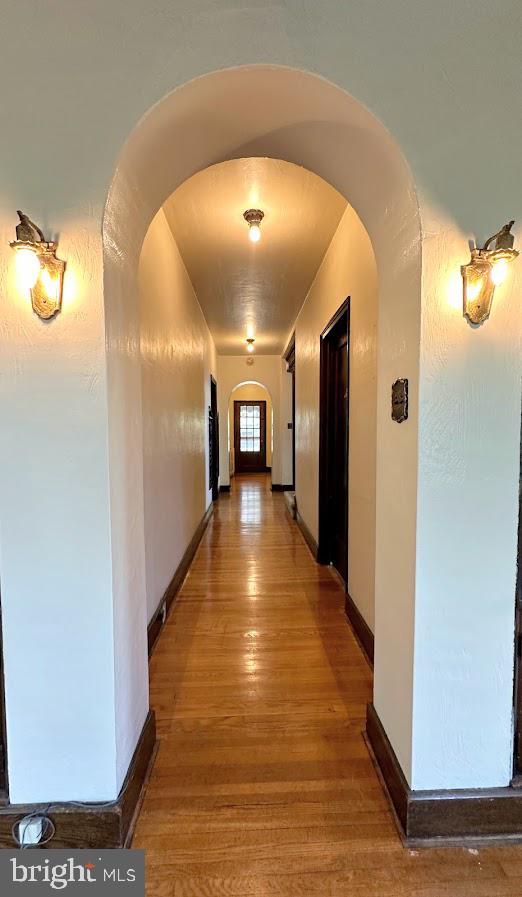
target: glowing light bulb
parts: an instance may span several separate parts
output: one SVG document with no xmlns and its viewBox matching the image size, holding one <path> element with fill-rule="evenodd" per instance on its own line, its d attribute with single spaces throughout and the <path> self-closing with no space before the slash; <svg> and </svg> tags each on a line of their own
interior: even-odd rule
<svg viewBox="0 0 522 897">
<path fill-rule="evenodd" d="M 58 297 L 58 281 L 52 278 L 47 269 L 42 269 L 41 280 L 47 295 L 50 300 L 56 301 Z"/>
<path fill-rule="evenodd" d="M 252 353 L 254 352 L 254 347 L 252 343 L 249 343 L 247 346 L 247 352 Z"/>
<path fill-rule="evenodd" d="M 468 282 L 466 291 L 467 299 L 471 301 L 475 300 L 478 296 L 482 288 L 483 284 L 482 278 L 477 280 L 471 281 Z"/>
<path fill-rule="evenodd" d="M 29 249 L 19 249 L 16 253 L 16 272 L 18 285 L 23 290 L 29 290 L 33 288 L 38 278 L 40 271 L 40 261 L 36 253 Z"/>
<path fill-rule="evenodd" d="M 252 243 L 258 243 L 261 237 L 261 231 L 259 225 L 255 224 L 251 224 L 249 231 L 249 238 Z"/>
<path fill-rule="evenodd" d="M 491 273 L 491 278 L 495 286 L 500 286 L 503 282 L 507 274 L 508 268 L 508 264 L 505 258 L 500 260 L 496 261 L 492 268 Z"/>
</svg>

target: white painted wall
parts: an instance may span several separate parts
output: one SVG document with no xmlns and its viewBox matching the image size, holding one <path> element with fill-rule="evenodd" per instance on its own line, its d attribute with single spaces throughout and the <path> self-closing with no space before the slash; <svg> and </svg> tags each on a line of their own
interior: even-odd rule
<svg viewBox="0 0 522 897">
<path fill-rule="evenodd" d="M 445 399 L 467 415 L 469 375 L 479 372 L 507 411 L 498 416 L 494 442 L 506 461 L 494 476 L 504 510 L 481 580 L 457 564 L 445 580 L 452 609 L 476 586 L 473 608 L 487 614 L 492 582 L 501 584 L 501 623 L 493 641 L 474 639 L 474 670 L 504 686 L 513 647 L 513 628 L 505 623 L 509 576 L 514 581 L 518 444 L 511 410 L 520 403 L 520 384 L 498 359 L 511 358 L 521 321 L 512 301 L 478 333 L 455 340 L 449 309 L 436 303 L 445 279 L 428 262 L 420 294 L 420 233 L 415 184 L 423 190 L 424 237 L 459 247 L 450 264 L 466 262 L 469 233 L 483 239 L 510 217 L 521 218 L 522 200 L 516 190 L 522 124 L 519 114 L 519 18 L 511 2 L 469 4 L 447 0 L 420 9 L 416 0 L 356 5 L 327 0 L 320 4 L 263 6 L 163 0 L 95 2 L 84 8 L 59 0 L 43 16 L 40 2 L 28 0 L 3 11 L 0 62 L 1 102 L 8 128 L 0 145 L 0 293 L 4 297 L 1 335 L 0 380 L 3 421 L 0 449 L 0 551 L 10 774 L 16 799 L 110 797 L 118 785 L 147 709 L 140 376 L 136 261 L 149 223 L 164 200 L 192 172 L 221 159 L 260 153 L 303 164 L 331 182 L 349 199 L 370 234 L 376 257 L 380 290 L 378 352 L 375 703 L 408 779 L 434 785 L 441 779 L 426 750 L 419 753 L 412 779 L 413 642 L 415 606 L 446 540 L 430 543 L 429 532 L 452 531 L 454 503 L 431 508 L 421 467 L 419 511 L 427 520 L 417 522 L 417 447 L 427 453 L 425 419 L 431 435 L 447 429 Z M 22 207 L 59 239 L 74 292 L 59 319 L 44 326 L 22 308 L 10 275 L 15 209 Z M 475 786 L 506 785 L 506 762 L 492 768 L 489 756 L 507 757 L 511 749 L 511 728 L 503 711 L 488 748 L 480 749 L 469 772 Z M 211 82 L 195 81 L 160 104 L 167 93 L 205 72 L 254 63 L 313 70 L 341 87 L 288 70 L 284 91 L 273 67 L 263 89 L 254 88 L 254 75 L 224 73 Z M 471 464 L 460 483 L 460 520 L 488 520 L 492 508 L 489 473 L 478 480 Z M 451 698 L 446 677 L 434 696 L 445 709 L 440 762 L 454 775 L 456 754 L 445 747 L 451 729 L 468 736 L 469 713 L 462 715 L 462 692 Z M 423 360 L 421 422 L 417 404 L 421 308 L 441 317 L 428 350 L 453 373 L 446 379 Z M 397 375 L 411 378 L 410 420 L 399 427 L 389 420 L 389 388 Z M 454 457 L 468 457 L 470 427 L 455 429 L 451 453 L 438 452 L 436 483 L 451 482 Z M 468 675 L 466 634 L 460 627 L 452 679 Z M 492 441 L 487 408 L 473 403 L 477 432 Z M 475 531 L 468 526 L 461 540 L 462 557 L 477 550 Z M 43 103 L 35 89 L 43 76 L 54 87 L 52 101 Z M 107 208 L 101 246 L 102 209 L 118 158 L 118 171 Z M 484 693 L 480 709 L 488 721 L 494 712 L 492 692 Z M 24 658 L 31 656 L 40 672 L 36 692 Z M 513 296 L 520 294 L 520 261 L 514 271 Z M 485 341 L 495 341 L 495 351 L 474 356 Z M 421 553 L 417 570 L 415 560 L 417 534 Z M 59 548 L 49 552 L 48 531 Z M 139 121 L 125 152 L 120 149 Z"/>
<path fill-rule="evenodd" d="M 220 419 L 220 485 L 230 484 L 229 467 L 229 447 L 233 441 L 233 432 L 230 425 L 229 414 L 230 400 L 234 398 L 234 391 L 236 387 L 249 381 L 261 385 L 268 391 L 271 401 L 274 422 L 280 420 L 280 372 L 281 360 L 279 356 L 260 355 L 254 356 L 254 365 L 246 365 L 247 354 L 240 356 L 217 356 L 218 382 L 218 403 Z M 273 435 L 272 466 L 271 481 L 277 484 L 281 483 L 281 456 L 279 436 L 279 427 L 274 426 Z"/>
<path fill-rule="evenodd" d="M 370 628 L 374 630 L 375 580 L 376 456 L 377 351 L 377 319 L 378 291 L 376 265 L 369 237 L 353 209 L 348 206 L 323 260 L 295 324 L 296 344 L 296 498 L 299 511 L 314 538 L 318 541 L 320 396 L 320 335 L 345 299 L 350 296 L 349 387 L 350 418 L 349 425 L 349 500 L 348 591 Z"/>
<path fill-rule="evenodd" d="M 210 402 L 210 376 L 217 374 L 214 344 L 163 211 L 159 210 L 152 223 L 143 244 L 139 269 L 142 375 L 145 534 L 147 621 L 153 616 L 212 498 L 209 488 L 208 447 L 208 409 Z"/>
<path fill-rule="evenodd" d="M 52 322 L 43 322 L 32 313 L 29 297 L 19 293 L 15 282 L 13 253 L 4 249 L 11 234 L 2 229 L 1 270 L 3 302 L 0 361 L 0 402 L 2 418 L 0 441 L 0 552 L 10 796 L 13 803 L 75 799 L 110 800 L 117 795 L 112 587 L 104 356 L 102 323 L 100 254 L 92 251 L 100 242 L 86 220 L 71 223 L 61 242 L 61 255 L 68 259 L 62 314 Z"/>
<path fill-rule="evenodd" d="M 231 395 L 229 406 L 229 454 L 230 460 L 229 469 L 231 476 L 235 471 L 234 432 L 234 401 L 264 401 L 266 404 L 266 465 L 270 468 L 272 461 L 272 434 L 273 426 L 272 403 L 270 395 L 266 389 L 258 384 L 250 383 L 235 389 Z"/>
<path fill-rule="evenodd" d="M 462 317 L 462 290 L 458 264 L 469 257 L 468 241 L 440 211 L 425 223 L 428 235 L 424 252 L 423 275 L 425 299 L 422 318 L 419 462 L 416 587 L 412 788 L 474 788 L 479 781 L 483 786 L 506 785 L 512 776 L 512 739 L 513 637 L 518 498 L 520 419 L 521 331 L 520 301 L 522 282 L 520 261 L 510 269 L 506 282 L 496 289 L 490 319 L 480 328 L 472 328 Z"/>
</svg>

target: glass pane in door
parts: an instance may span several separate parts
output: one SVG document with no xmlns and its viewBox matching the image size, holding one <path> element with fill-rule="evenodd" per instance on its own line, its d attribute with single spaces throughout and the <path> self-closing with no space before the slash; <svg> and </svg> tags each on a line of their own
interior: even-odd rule
<svg viewBox="0 0 522 897">
<path fill-rule="evenodd" d="M 240 405 L 240 452 L 260 452 L 261 448 L 260 437 L 260 407 L 257 405 Z"/>
</svg>

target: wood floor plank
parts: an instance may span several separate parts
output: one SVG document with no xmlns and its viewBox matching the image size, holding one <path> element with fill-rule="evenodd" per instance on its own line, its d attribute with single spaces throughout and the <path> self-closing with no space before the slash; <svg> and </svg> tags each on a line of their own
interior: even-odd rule
<svg viewBox="0 0 522 897">
<path fill-rule="evenodd" d="M 160 747 L 137 825 L 133 846 L 146 848 L 148 897 L 366 897 L 521 897 L 522 846 L 471 850 L 463 848 L 411 850 L 404 848 L 363 739 L 366 703 L 372 697 L 372 673 L 344 617 L 344 593 L 332 571 L 315 563 L 299 531 L 286 513 L 283 495 L 271 493 L 267 476 L 236 477 L 230 494 L 221 498 L 150 662 L 151 702 L 156 712 Z"/>
</svg>

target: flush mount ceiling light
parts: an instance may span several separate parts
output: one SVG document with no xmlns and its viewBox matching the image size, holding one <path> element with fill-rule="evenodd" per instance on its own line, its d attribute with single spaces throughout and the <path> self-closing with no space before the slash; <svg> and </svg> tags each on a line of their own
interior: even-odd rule
<svg viewBox="0 0 522 897">
<path fill-rule="evenodd" d="M 247 352 L 252 353 L 253 353 L 254 349 L 254 345 L 255 339 L 252 337 L 246 339 L 247 345 Z"/>
<path fill-rule="evenodd" d="M 495 234 L 488 239 L 481 248 L 471 250 L 471 261 L 466 265 L 460 267 L 463 279 L 463 313 L 470 323 L 477 325 L 482 323 L 489 317 L 491 309 L 495 288 L 503 282 L 507 273 L 509 263 L 515 259 L 520 253 L 513 248 L 514 242 L 514 235 L 510 232 L 515 220 L 511 220 Z"/>
<path fill-rule="evenodd" d="M 16 260 L 17 278 L 20 289 L 30 292 L 33 311 L 42 319 L 49 319 L 61 310 L 65 262 L 56 257 L 57 243 L 46 241 L 41 230 L 23 212 L 17 211 L 20 221 L 16 228 L 16 241 L 10 243 L 11 248 L 17 252 Z"/>
<path fill-rule="evenodd" d="M 249 226 L 249 238 L 251 242 L 255 243 L 259 242 L 261 235 L 260 225 L 262 220 L 264 217 L 264 212 L 258 209 L 249 209 L 244 212 L 243 216 Z"/>
</svg>

